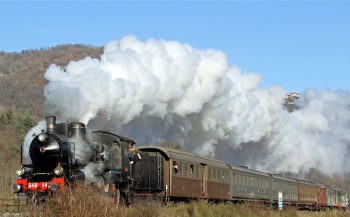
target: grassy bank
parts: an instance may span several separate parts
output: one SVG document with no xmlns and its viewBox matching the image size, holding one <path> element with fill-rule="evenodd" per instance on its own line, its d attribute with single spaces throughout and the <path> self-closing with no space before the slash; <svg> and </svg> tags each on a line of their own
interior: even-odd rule
<svg viewBox="0 0 350 217">
<path fill-rule="evenodd" d="M 225 217 L 229 216 L 234 217 L 343 217 L 350 216 L 350 212 L 338 211 L 312 212 L 307 211 L 287 210 L 280 211 L 276 210 L 271 210 L 253 205 L 243 205 L 213 204 L 208 204 L 202 201 L 187 203 L 180 203 L 166 207 L 164 207 L 157 203 L 151 202 L 145 202 L 136 204 L 131 208 L 121 207 L 117 208 L 111 199 L 103 194 L 96 191 L 89 187 L 80 186 L 72 190 L 68 190 L 48 200 L 44 205 L 38 206 L 28 206 L 26 209 L 30 216 L 37 217 L 55 216 L 66 217 L 105 217 L 109 216 L 132 217 L 201 217 L 205 216 L 210 217 Z"/>
</svg>

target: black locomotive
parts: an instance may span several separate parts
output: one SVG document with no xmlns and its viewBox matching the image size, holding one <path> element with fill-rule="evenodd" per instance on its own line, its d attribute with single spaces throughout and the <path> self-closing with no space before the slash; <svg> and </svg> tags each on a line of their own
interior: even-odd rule
<svg viewBox="0 0 350 217">
<path fill-rule="evenodd" d="M 18 177 L 14 186 L 14 190 L 18 195 L 27 199 L 32 198 L 36 201 L 51 192 L 63 190 L 66 184 L 73 183 L 79 180 L 92 180 L 101 182 L 108 192 L 109 185 L 113 184 L 113 188 L 117 190 L 128 204 L 130 200 L 130 188 L 132 181 L 130 174 L 131 170 L 130 158 L 135 158 L 128 153 L 129 148 L 136 143 L 131 139 L 117 135 L 109 131 L 98 131 L 86 132 L 85 124 L 79 122 L 67 123 L 56 123 L 56 117 L 52 116 L 46 117 L 47 127 L 46 132 L 44 129 L 39 135 L 34 135 L 29 148 L 29 152 L 31 163 L 27 164 L 23 164 L 21 158 L 21 167 L 16 172 Z M 91 167 L 95 167 L 93 174 L 86 174 Z"/>
</svg>

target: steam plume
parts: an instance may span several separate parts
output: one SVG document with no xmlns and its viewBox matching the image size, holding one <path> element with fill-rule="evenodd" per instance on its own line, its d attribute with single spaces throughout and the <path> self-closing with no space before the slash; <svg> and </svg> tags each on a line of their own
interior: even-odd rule
<svg viewBox="0 0 350 217">
<path fill-rule="evenodd" d="M 48 113 L 57 115 L 68 121 L 81 121 L 94 128 L 108 128 L 133 138 L 140 144 L 158 144 L 165 141 L 171 141 L 182 144 L 185 150 L 220 158 L 228 163 L 245 164 L 254 168 L 274 172 L 288 171 L 298 172 L 311 167 L 316 167 L 326 174 L 341 173 L 350 169 L 348 159 L 350 139 L 349 129 L 350 125 L 350 96 L 349 91 L 306 89 L 300 100 L 300 109 L 292 113 L 287 112 L 281 104 L 286 93 L 283 87 L 259 88 L 260 75 L 242 73 L 239 68 L 228 65 L 227 58 L 223 52 L 211 49 L 200 50 L 180 42 L 150 39 L 144 42 L 132 36 L 127 36 L 118 41 L 107 43 L 100 59 L 87 58 L 71 62 L 64 68 L 52 64 L 45 73 L 45 78 L 49 81 L 44 91 Z"/>
</svg>

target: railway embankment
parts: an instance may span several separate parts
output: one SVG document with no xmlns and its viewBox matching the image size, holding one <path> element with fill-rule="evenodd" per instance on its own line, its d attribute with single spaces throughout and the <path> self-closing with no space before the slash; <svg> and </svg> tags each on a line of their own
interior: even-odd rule
<svg viewBox="0 0 350 217">
<path fill-rule="evenodd" d="M 86 186 L 77 186 L 73 189 L 69 189 L 56 195 L 40 205 L 34 205 L 30 204 L 25 206 L 16 207 L 16 206 L 7 207 L 9 210 L 2 209 L 0 217 L 10 217 L 14 216 L 23 217 L 49 217 L 53 216 L 68 217 L 108 217 L 112 216 L 117 217 L 350 217 L 350 211 L 335 210 L 319 211 L 302 211 L 294 209 L 285 209 L 281 211 L 268 208 L 259 204 L 249 204 L 237 205 L 221 203 L 213 204 L 202 201 L 195 201 L 184 203 L 169 204 L 168 206 L 162 206 L 159 202 L 151 201 L 143 201 L 135 204 L 130 208 L 122 206 L 117 207 L 112 199 L 104 194 Z"/>
</svg>

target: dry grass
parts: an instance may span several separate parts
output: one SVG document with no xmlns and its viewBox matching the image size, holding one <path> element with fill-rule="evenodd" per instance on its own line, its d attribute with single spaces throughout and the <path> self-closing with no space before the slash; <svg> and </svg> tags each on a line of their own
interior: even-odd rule
<svg viewBox="0 0 350 217">
<path fill-rule="evenodd" d="M 241 206 L 225 204 L 208 204 L 202 201 L 187 203 L 179 203 L 166 207 L 161 206 L 159 203 L 149 202 L 138 203 L 133 208 L 121 207 L 117 208 L 113 202 L 108 197 L 101 193 L 95 191 L 89 187 L 82 186 L 78 186 L 73 190 L 67 189 L 65 192 L 61 193 L 50 199 L 44 204 L 39 206 L 29 205 L 26 209 L 30 217 L 47 217 L 51 216 L 70 217 L 105 217 L 109 216 L 132 217 L 215 217 L 343 217 L 350 216 L 350 212 L 338 211 L 315 212 L 291 210 L 277 211 L 253 205 L 241 205 Z"/>
<path fill-rule="evenodd" d="M 75 186 L 73 190 L 68 188 L 63 192 L 57 194 L 50 198 L 48 198 L 46 202 L 39 206 L 29 205 L 23 210 L 26 212 L 32 217 L 47 217 L 51 216 L 70 217 L 98 217 L 123 216 L 144 217 L 159 216 L 162 208 L 156 203 L 139 204 L 134 208 L 129 208 L 122 206 L 118 208 L 112 199 L 104 194 L 103 192 L 98 192 L 88 186 L 78 185 L 80 186 Z"/>
<path fill-rule="evenodd" d="M 208 204 L 203 201 L 197 201 L 189 203 L 179 203 L 170 205 L 166 207 L 160 205 L 160 203 L 152 202 L 142 202 L 135 204 L 131 209 L 123 206 L 117 208 L 113 201 L 107 196 L 100 192 L 96 191 L 90 187 L 79 185 L 72 189 L 67 188 L 64 192 L 59 193 L 46 200 L 46 202 L 38 206 L 31 204 L 21 208 L 22 212 L 26 212 L 28 217 L 49 217 L 53 216 L 68 217 L 108 217 L 112 216 L 119 217 L 346 217 L 350 216 L 350 211 L 337 211 L 317 212 L 289 210 L 278 211 L 255 205 L 240 205 L 218 204 Z"/>
<path fill-rule="evenodd" d="M 96 193 L 92 188 L 84 186 L 78 186 L 73 189 L 67 188 L 64 192 L 58 193 L 52 197 L 47 199 L 46 202 L 38 206 L 32 205 L 28 206 L 27 210 L 30 214 L 30 216 L 69 216 L 90 216 L 88 217 L 97 216 L 118 216 L 118 212 L 120 212 L 109 199 L 102 194 Z"/>
<path fill-rule="evenodd" d="M 13 190 L 12 185 L 15 183 L 16 177 L 15 171 L 19 168 L 19 160 L 16 158 L 9 158 L 8 156 L 8 152 L 0 152 L 0 166 L 1 170 L 0 175 L 0 198 L 14 198 Z"/>
</svg>

